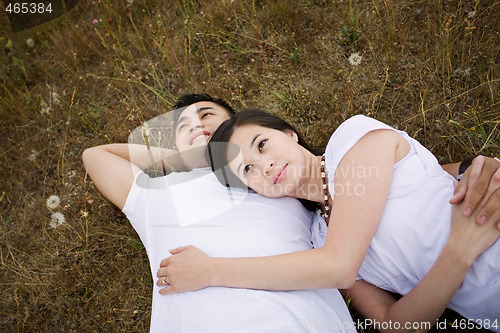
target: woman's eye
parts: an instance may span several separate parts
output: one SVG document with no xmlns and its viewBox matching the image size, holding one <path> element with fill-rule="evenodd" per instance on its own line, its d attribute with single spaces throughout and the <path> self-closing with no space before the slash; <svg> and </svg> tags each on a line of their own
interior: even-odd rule
<svg viewBox="0 0 500 333">
<path fill-rule="evenodd" d="M 178 127 L 178 132 L 182 131 L 187 125 L 183 124 Z"/>
<path fill-rule="evenodd" d="M 202 119 L 209 115 L 212 115 L 212 113 L 206 112 L 208 113 L 204 113 L 201 117 L 201 119 Z"/>
<path fill-rule="evenodd" d="M 245 166 L 243 171 L 244 175 L 247 175 L 250 170 L 252 167 L 252 165 L 250 164 Z"/>
<path fill-rule="evenodd" d="M 259 152 L 262 151 L 262 150 L 267 142 L 267 139 L 260 141 L 258 145 L 258 148 Z"/>
</svg>

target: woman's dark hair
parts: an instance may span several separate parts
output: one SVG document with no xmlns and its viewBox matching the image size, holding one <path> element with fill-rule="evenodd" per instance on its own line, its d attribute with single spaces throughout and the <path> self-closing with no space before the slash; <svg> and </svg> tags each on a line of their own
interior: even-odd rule
<svg viewBox="0 0 500 333">
<path fill-rule="evenodd" d="M 255 125 L 282 131 L 286 130 L 290 130 L 296 133 L 298 138 L 298 144 L 314 154 L 318 154 L 318 152 L 310 147 L 299 132 L 290 124 L 284 120 L 263 110 L 253 108 L 251 109 L 245 109 L 237 113 L 227 120 L 222 123 L 212 136 L 209 142 L 206 157 L 218 179 L 223 185 L 227 186 L 244 188 L 248 188 L 228 167 L 229 162 L 236 157 L 239 152 L 239 148 L 234 145 L 228 143 L 237 128 L 246 125 Z M 317 205 L 315 202 L 303 199 L 299 199 L 306 208 L 313 211 Z"/>
<path fill-rule="evenodd" d="M 195 103 L 202 102 L 211 102 L 216 104 L 224 108 L 230 116 L 236 113 L 234 109 L 225 101 L 219 98 L 214 98 L 207 94 L 198 94 L 188 93 L 190 94 L 185 94 L 180 97 L 173 106 L 177 109 L 181 109 L 173 115 L 174 126 L 176 125 L 179 118 L 184 108 L 189 106 Z"/>
</svg>

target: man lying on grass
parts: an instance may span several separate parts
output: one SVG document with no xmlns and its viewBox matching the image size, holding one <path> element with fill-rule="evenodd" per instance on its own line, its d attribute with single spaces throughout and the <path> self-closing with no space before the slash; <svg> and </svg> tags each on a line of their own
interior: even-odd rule
<svg viewBox="0 0 500 333">
<path fill-rule="evenodd" d="M 175 125 L 175 149 L 164 149 L 132 144 L 110 144 L 87 149 L 83 155 L 84 165 L 95 184 L 105 196 L 125 213 L 139 235 L 148 253 L 152 272 L 156 272 L 162 259 L 170 249 L 186 244 L 193 244 L 212 256 L 227 257 L 266 256 L 311 249 L 310 230 L 313 213 L 304 208 L 295 198 L 271 199 L 243 191 L 226 189 L 220 185 L 204 158 L 204 148 L 207 140 L 222 122 L 234 112 L 228 104 L 205 95 L 186 95 L 179 99 L 173 121 Z M 356 331 L 346 307 L 337 290 L 323 289 L 277 292 L 229 288 L 207 288 L 199 291 L 165 296 L 153 293 L 151 332 L 163 331 L 212 332 L 234 331 L 243 332 L 273 332 L 332 331 L 333 326 L 339 331 Z M 168 167 L 186 172 L 174 172 L 164 176 L 151 178 L 143 171 L 157 163 L 162 171 Z M 483 189 L 491 177 L 493 168 L 485 167 L 481 180 L 474 183 Z M 481 196 L 476 194 L 467 197 L 473 208 Z M 160 279 L 162 283 L 168 281 L 168 277 Z"/>
</svg>

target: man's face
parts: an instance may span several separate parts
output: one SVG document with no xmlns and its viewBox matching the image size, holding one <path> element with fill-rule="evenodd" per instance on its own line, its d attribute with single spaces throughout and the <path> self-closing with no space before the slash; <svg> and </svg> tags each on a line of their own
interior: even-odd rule
<svg viewBox="0 0 500 333">
<path fill-rule="evenodd" d="M 207 141 L 220 125 L 224 121 L 231 118 L 226 109 L 212 102 L 198 102 L 187 107 L 181 114 L 175 128 L 175 140 L 177 149 L 181 154 L 184 163 L 189 169 L 209 166 L 205 160 L 204 153 Z"/>
</svg>

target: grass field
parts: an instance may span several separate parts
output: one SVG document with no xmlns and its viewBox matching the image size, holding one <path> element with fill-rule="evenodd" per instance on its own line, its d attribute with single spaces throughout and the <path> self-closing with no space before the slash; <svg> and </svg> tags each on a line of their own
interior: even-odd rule
<svg viewBox="0 0 500 333">
<path fill-rule="evenodd" d="M 98 0 L 81 2 L 66 15 L 46 24 L 13 34 L 5 15 L 0 15 L 0 97 L 0 326 L 4 332 L 144 332 L 149 328 L 152 279 L 145 251 L 135 232 L 123 215 L 97 191 L 83 169 L 81 155 L 86 147 L 113 142 L 126 142 L 129 132 L 145 120 L 170 110 L 177 96 L 187 92 L 206 92 L 225 99 L 236 107 L 259 106 L 286 118 L 297 126 L 314 146 L 324 146 L 333 130 L 345 119 L 356 114 L 369 115 L 407 132 L 431 150 L 442 163 L 455 162 L 479 153 L 493 157 L 500 152 L 499 109 L 500 1 L 395 1 L 253 0 L 195 1 Z M 51 195 L 59 196 L 60 201 L 46 202 Z M 457 318 L 455 314 L 447 313 L 446 318 Z M 446 332 L 458 332 L 449 326 Z M 60 225 L 52 227 L 55 218 Z"/>
</svg>

